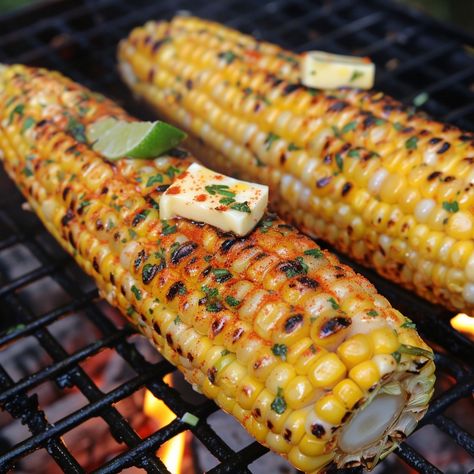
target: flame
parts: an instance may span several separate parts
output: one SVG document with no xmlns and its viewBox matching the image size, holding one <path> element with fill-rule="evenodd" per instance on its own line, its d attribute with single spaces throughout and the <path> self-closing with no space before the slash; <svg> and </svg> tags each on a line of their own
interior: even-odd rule
<svg viewBox="0 0 474 474">
<path fill-rule="evenodd" d="M 450 322 L 452 327 L 459 331 L 465 333 L 469 337 L 474 340 L 474 317 L 471 317 L 464 313 L 460 313 L 453 317 Z"/>
<path fill-rule="evenodd" d="M 171 473 L 176 474 L 180 474 L 182 464 L 186 437 L 186 433 L 184 432 L 175 436 L 162 445 L 158 450 L 157 454 Z M 168 424 L 177 417 L 166 405 L 163 401 L 158 399 L 147 389 L 144 398 L 144 413 L 155 421 L 158 429 Z M 172 378 L 170 373 L 163 380 L 170 385 L 172 385 Z"/>
</svg>

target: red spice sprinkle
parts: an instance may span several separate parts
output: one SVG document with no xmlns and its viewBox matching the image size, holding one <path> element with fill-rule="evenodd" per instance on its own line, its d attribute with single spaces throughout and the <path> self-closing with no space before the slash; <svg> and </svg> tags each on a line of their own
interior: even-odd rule
<svg viewBox="0 0 474 474">
<path fill-rule="evenodd" d="M 220 175 L 216 174 L 215 176 L 214 174 L 214 179 L 219 180 L 217 181 L 223 180 L 224 176 L 222 175 Z"/>
<path fill-rule="evenodd" d="M 175 195 L 180 193 L 181 191 L 180 187 L 178 186 L 173 186 L 167 190 L 167 194 L 170 194 Z"/>
<path fill-rule="evenodd" d="M 204 194 L 200 194 L 195 197 L 196 202 L 197 201 L 202 202 L 206 200 L 207 198 L 208 197 Z"/>
<path fill-rule="evenodd" d="M 215 208 L 218 211 L 227 211 L 228 209 L 228 207 L 226 206 L 221 205 L 223 206 L 219 206 Z"/>
</svg>

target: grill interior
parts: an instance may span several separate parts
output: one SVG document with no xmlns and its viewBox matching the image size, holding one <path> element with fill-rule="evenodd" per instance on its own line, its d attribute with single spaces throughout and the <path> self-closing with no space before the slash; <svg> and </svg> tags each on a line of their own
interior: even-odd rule
<svg viewBox="0 0 474 474">
<path fill-rule="evenodd" d="M 120 323 L 114 312 L 99 300 L 95 287 L 45 231 L 36 217 L 21 208 L 22 197 L 0 169 L 0 330 L 0 350 L 22 345 L 29 338 L 35 340 L 50 361 L 34 372 L 16 380 L 0 362 L 0 407 L 27 427 L 31 435 L 13 446 L 0 438 L 0 471 L 8 471 L 32 452 L 44 448 L 62 470 L 73 473 L 85 472 L 62 436 L 94 417 L 98 417 L 106 423 L 113 438 L 125 448 L 93 472 L 119 472 L 129 466 L 138 466 L 149 472 L 168 472 L 163 463 L 154 453 L 162 443 L 190 427 L 177 419 L 143 440 L 114 405 L 145 386 L 168 405 L 179 418 L 187 411 L 196 414 L 202 421 L 191 429 L 193 434 L 219 462 L 208 473 L 252 473 L 250 465 L 268 451 L 255 441 L 236 453 L 206 421 L 218 408 L 211 402 L 189 403 L 162 378 L 176 369 L 164 361 L 148 361 L 139 349 L 132 329 Z M 127 35 L 131 28 L 150 19 L 170 18 L 177 10 L 187 10 L 196 15 L 216 20 L 257 36 L 295 50 L 320 49 L 336 52 L 371 56 L 378 66 L 376 87 L 409 104 L 428 97 L 422 108 L 434 117 L 474 131 L 474 60 L 472 55 L 473 39 L 415 13 L 407 12 L 385 1 L 319 0 L 282 0 L 254 2 L 247 0 L 223 0 L 211 3 L 194 0 L 136 0 L 132 2 L 105 0 L 52 1 L 0 18 L 0 62 L 17 62 L 57 69 L 76 80 L 115 99 L 130 112 L 138 117 L 147 118 L 118 78 L 115 69 L 115 48 L 119 39 Z M 450 327 L 449 320 L 452 314 L 422 300 L 367 270 L 341 257 L 370 279 L 395 306 L 415 321 L 421 334 L 436 350 L 438 377 L 443 377 L 449 382 L 438 389 L 437 395 L 419 428 L 423 432 L 430 424 L 447 435 L 474 459 L 474 435 L 451 419 L 449 413 L 461 402 L 468 402 L 474 389 L 473 343 Z M 85 361 L 107 350 L 113 350 L 129 364 L 131 375 L 127 381 L 104 393 L 83 367 Z M 52 424 L 34 391 L 43 384 L 53 382 L 60 391 L 75 388 L 85 396 L 86 404 Z M 89 344 L 70 352 L 53 332 L 54 324 L 78 314 L 83 325 L 92 328 Z M 410 439 L 395 453 L 418 472 L 442 472 L 410 446 Z M 37 297 L 46 281 L 54 290 Z M 394 472 L 385 461 L 378 472 Z"/>
</svg>

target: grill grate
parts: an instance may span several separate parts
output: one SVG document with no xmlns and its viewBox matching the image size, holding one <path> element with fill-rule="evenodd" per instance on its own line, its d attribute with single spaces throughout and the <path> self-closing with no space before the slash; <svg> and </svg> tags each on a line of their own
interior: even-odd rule
<svg viewBox="0 0 474 474">
<path fill-rule="evenodd" d="M 178 392 L 163 381 L 163 377 L 176 369 L 166 362 L 149 363 L 130 338 L 134 331 L 127 326 L 119 327 L 108 314 L 93 287 L 77 283 L 85 278 L 75 264 L 47 237 L 37 218 L 21 210 L 22 197 L 0 170 L 0 328 L 15 327 L 13 331 L 0 332 L 0 349 L 20 345 L 26 338 L 33 337 L 50 357 L 50 363 L 32 374 L 15 381 L 0 363 L 0 406 L 28 427 L 31 436 L 16 445 L 0 451 L 0 471 L 11 468 L 24 457 L 39 449 L 45 449 L 63 471 L 74 473 L 85 472 L 61 436 L 94 417 L 102 417 L 117 442 L 128 447 L 94 472 L 119 472 L 128 466 L 138 466 L 149 472 L 168 473 L 162 461 L 153 454 L 161 444 L 189 427 L 177 419 L 143 440 L 114 405 L 145 386 L 179 417 L 189 410 L 203 421 L 190 430 L 220 463 L 209 472 L 216 473 L 250 472 L 248 466 L 268 451 L 255 441 L 237 453 L 230 448 L 209 424 L 206 418 L 218 409 L 210 400 L 197 405 L 185 401 Z M 317 49 L 371 56 L 378 65 L 377 87 L 409 103 L 423 91 L 430 95 L 423 108 L 435 117 L 474 130 L 474 61 L 465 45 L 474 46 L 474 39 L 382 0 L 356 2 L 349 0 L 281 0 L 258 2 L 247 0 L 225 0 L 211 3 L 193 0 L 73 1 L 49 2 L 0 18 L 0 61 L 17 62 L 57 69 L 78 81 L 115 99 L 132 113 L 145 118 L 117 77 L 114 60 L 117 41 L 138 25 L 151 18 L 168 18 L 178 10 L 189 10 L 194 14 L 216 20 L 295 50 Z M 449 377 L 450 386 L 434 400 L 419 429 L 433 424 L 474 458 L 474 436 L 456 424 L 446 413 L 474 391 L 473 344 L 449 327 L 449 312 L 423 301 L 367 270 L 357 267 L 401 310 L 414 318 L 423 336 L 437 348 L 438 374 Z M 104 394 L 81 365 L 87 358 L 93 357 L 108 348 L 115 350 L 133 370 L 133 377 Z M 88 399 L 85 406 L 50 424 L 35 391 L 40 385 L 53 380 L 59 390 L 77 389 Z M 94 326 L 99 335 L 87 345 L 70 354 L 52 332 L 50 327 L 58 321 L 69 318 L 78 310 Z M 53 280 L 66 296 L 65 300 L 37 314 L 25 295 L 25 290 L 46 278 Z M 39 265 L 12 277 L 11 266 L 2 266 L 2 254 L 21 248 Z M 405 442 L 395 453 L 418 472 L 441 472 Z M 385 462 L 380 472 L 394 472 Z"/>
</svg>

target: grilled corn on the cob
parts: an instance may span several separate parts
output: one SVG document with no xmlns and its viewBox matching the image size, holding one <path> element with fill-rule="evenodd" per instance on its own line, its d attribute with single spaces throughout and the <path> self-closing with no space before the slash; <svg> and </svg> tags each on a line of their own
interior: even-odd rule
<svg viewBox="0 0 474 474">
<path fill-rule="evenodd" d="M 159 198 L 172 181 L 194 161 L 189 153 L 179 148 L 151 161 L 121 159 L 113 163 L 104 160 L 86 141 L 85 127 L 101 118 L 112 116 L 125 120 L 134 120 L 112 103 L 56 73 L 19 66 L 7 66 L 0 69 L 0 147 L 5 168 L 54 237 L 96 281 L 103 296 L 126 315 L 185 376 L 190 383 L 238 419 L 254 437 L 304 471 L 316 471 L 333 462 L 339 466 L 360 464 L 372 466 L 410 432 L 426 409 L 434 384 L 432 353 L 420 338 L 411 322 L 391 307 L 369 282 L 275 216 L 267 214 L 253 232 L 243 239 L 201 223 L 182 219 L 160 221 Z M 364 427 L 370 417 L 371 428 Z"/>
<path fill-rule="evenodd" d="M 136 94 L 150 103 L 164 116 L 195 135 L 188 144 L 199 158 L 216 169 L 271 185 L 274 207 L 282 215 L 312 235 L 326 240 L 343 252 L 432 301 L 474 314 L 474 135 L 406 112 L 400 104 L 382 94 L 345 88 L 328 92 L 305 88 L 299 84 L 299 56 L 214 23 L 190 17 L 177 17 L 169 23 L 149 23 L 135 30 L 121 43 L 118 54 L 122 76 Z"/>
</svg>

